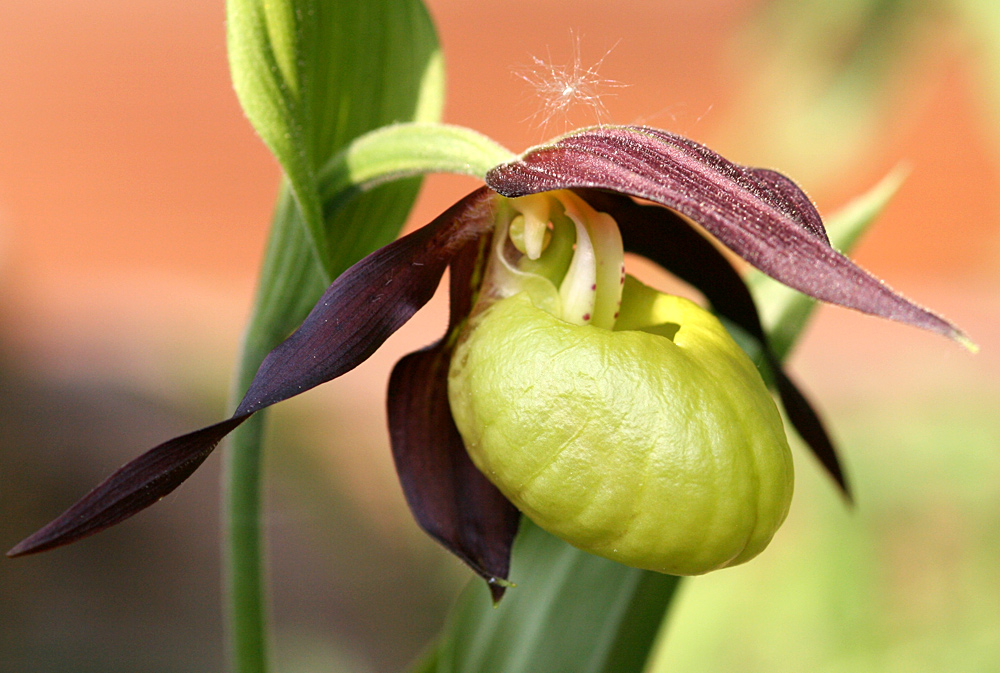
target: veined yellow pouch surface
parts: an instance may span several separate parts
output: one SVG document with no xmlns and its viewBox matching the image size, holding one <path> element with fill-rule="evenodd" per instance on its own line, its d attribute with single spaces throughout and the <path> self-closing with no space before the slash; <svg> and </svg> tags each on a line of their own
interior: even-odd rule
<svg viewBox="0 0 1000 673">
<path fill-rule="evenodd" d="M 750 560 L 765 548 L 787 514 L 793 488 L 793 464 L 779 413 L 756 368 L 713 315 L 690 301 L 658 292 L 628 277 L 623 290 L 621 309 L 613 330 L 568 323 L 534 306 L 527 292 L 501 299 L 472 318 L 453 356 L 449 380 L 449 397 L 453 416 L 474 464 L 525 514 L 545 530 L 582 549 L 635 567 L 682 575 L 698 574 Z"/>
</svg>

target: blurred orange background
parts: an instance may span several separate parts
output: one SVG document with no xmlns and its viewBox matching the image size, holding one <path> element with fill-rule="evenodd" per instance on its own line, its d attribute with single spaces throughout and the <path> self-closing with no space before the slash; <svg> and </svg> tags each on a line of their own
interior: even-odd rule
<svg viewBox="0 0 1000 673">
<path fill-rule="evenodd" d="M 0 376 L 8 410 L 4 418 L 1 544 L 11 545 L 81 494 L 93 479 L 72 480 L 62 497 L 31 495 L 58 466 L 88 464 L 97 479 L 171 430 L 109 452 L 67 459 L 75 435 L 70 431 L 53 446 L 33 442 L 40 428 L 66 422 L 60 395 L 68 389 L 82 398 L 110 389 L 166 406 L 181 415 L 180 429 L 218 417 L 250 300 L 280 174 L 277 166 L 242 114 L 227 76 L 223 3 L 155 0 L 0 0 Z M 572 126 L 597 122 L 585 105 L 539 129 L 537 95 L 518 74 L 536 58 L 570 64 L 577 39 L 584 67 L 602 60 L 599 76 L 628 86 L 607 88 L 605 123 L 648 123 L 693 137 L 736 161 L 775 168 L 793 176 L 827 214 L 870 187 L 901 160 L 910 165 L 910 177 L 855 255 L 862 264 L 912 298 L 942 312 L 965 329 L 983 348 L 974 358 L 939 338 L 837 309 L 825 308 L 791 364 L 838 432 L 837 411 L 916 394 L 933 399 L 1000 400 L 1000 298 L 1000 126 L 979 78 L 981 52 L 959 25 L 930 11 L 901 50 L 896 74 L 879 91 L 885 105 L 843 132 L 824 125 L 817 114 L 803 136 L 782 136 L 784 120 L 798 104 L 777 92 L 801 85 L 775 48 L 794 28 L 772 34 L 765 3 L 754 0 L 584 2 L 428 0 L 444 47 L 448 74 L 446 121 L 478 129 L 516 152 Z M 464 573 L 422 538 L 405 514 L 386 446 L 381 403 L 389 368 L 400 355 L 437 338 L 444 325 L 440 297 L 368 364 L 292 407 L 318 433 L 300 441 L 355 518 L 341 526 L 384 539 L 373 548 L 420 562 L 397 578 L 401 587 L 413 583 L 413 572 L 439 573 L 427 582 L 441 597 L 412 599 L 409 606 L 426 614 L 397 615 L 391 623 L 425 620 L 390 653 L 358 644 L 345 614 L 362 614 L 380 586 L 380 579 L 351 578 L 360 589 L 345 599 L 325 552 L 308 551 L 311 530 L 330 533 L 288 484 L 297 484 L 293 468 L 277 467 L 273 535 L 298 541 L 284 548 L 273 542 L 278 622 L 305 641 L 348 670 L 396 670 L 434 629 Z M 0 616 L 0 658 L 23 665 L 52 643 L 82 643 L 97 670 L 126 670 L 128 658 L 100 659 L 99 652 L 128 647 L 135 625 L 104 617 L 86 638 L 59 631 L 88 618 L 86 608 L 69 616 L 60 593 L 38 588 L 47 581 L 73 583 L 74 549 L 0 565 L 0 596 L 19 609 Z M 153 615 L 147 625 L 164 670 L 217 670 L 221 655 L 218 617 L 204 617 L 205 630 L 171 640 Z M 163 569 L 165 586 L 200 587 L 209 593 L 199 609 L 215 610 L 214 512 L 196 547 L 206 573 L 193 585 L 186 574 L 199 568 Z M 408 226 L 419 226 L 476 184 L 465 178 L 435 177 L 428 180 Z M 199 516 L 190 505 L 186 515 L 150 514 L 106 536 L 116 545 L 165 516 L 178 536 Z M 213 476 L 200 475 L 154 511 L 177 507 L 192 494 L 200 506 L 215 507 Z M 126 402 L 90 423 L 117 426 L 145 425 Z M 345 629 L 343 648 L 328 652 L 324 624 Z M 96 580 L 80 590 L 105 598 L 119 589 Z M 875 490 L 892 474 L 861 476 L 858 481 Z M 195 649 L 183 665 L 171 658 L 182 642 Z M 307 555 L 320 570 L 303 571 L 294 554 Z M 981 429 L 990 442 L 1000 441 L 995 420 Z M 832 139 L 850 151 L 845 158 L 821 143 Z M 329 601 L 309 598 L 309 588 L 330 594 Z M 140 550 L 126 558 L 141 567 L 146 561 Z M 863 462 L 845 445 L 845 463 Z M 961 459 L 962 445 L 939 447 Z M 184 621 L 187 611 L 178 606 L 172 621 Z M 24 418 L 11 415 L 28 399 Z M 118 557 L 102 551 L 91 563 Z M 24 453 L 43 467 L 26 468 Z"/>
<path fill-rule="evenodd" d="M 243 117 L 228 80 L 222 3 L 116 2 L 68 3 L 42 0 L 31 3 L 4 2 L 2 44 L 5 67 L 0 74 L 0 223 L 6 333 L 29 352 L 89 345 L 121 365 L 121 345 L 141 337 L 163 345 L 180 331 L 204 339 L 217 330 L 238 330 L 255 277 L 278 178 L 277 166 Z M 577 36 L 584 66 L 605 58 L 599 76 L 628 86 L 606 89 L 607 122 L 650 123 L 691 136 L 740 161 L 792 173 L 826 213 L 867 188 L 900 160 L 911 166 L 911 178 L 857 255 L 862 263 L 920 301 L 938 299 L 921 293 L 925 284 L 967 290 L 991 288 L 1000 272 L 1000 201 L 997 150 L 970 75 L 968 47 L 947 31 L 908 54 L 907 78 L 893 82 L 893 108 L 847 170 L 823 174 L 823 155 L 794 167 L 771 163 L 780 152 L 759 148 L 775 111 L 747 94 L 765 60 L 767 44 L 735 39 L 762 4 L 748 0 L 717 0 L 701 3 L 626 2 L 628 11 L 604 12 L 602 3 L 508 2 L 472 4 L 439 0 L 431 4 L 448 61 L 447 121 L 476 128 L 516 151 L 573 125 L 595 123 L 586 105 L 549 124 L 547 134 L 529 119 L 541 103 L 518 74 L 535 57 L 568 64 Z M 473 183 L 435 179 L 423 195 L 412 222 L 425 222 Z M 933 302 L 981 340 L 990 335 L 976 329 L 979 307 L 963 316 L 961 307 Z"/>
</svg>

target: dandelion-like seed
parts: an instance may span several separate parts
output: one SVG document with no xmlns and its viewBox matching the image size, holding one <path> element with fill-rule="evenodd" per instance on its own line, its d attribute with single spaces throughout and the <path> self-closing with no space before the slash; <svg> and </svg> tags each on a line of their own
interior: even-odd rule
<svg viewBox="0 0 1000 673">
<path fill-rule="evenodd" d="M 610 115 L 602 99 L 615 94 L 605 91 L 610 88 L 621 88 L 627 85 L 614 80 L 601 78 L 598 72 L 604 61 L 617 45 L 612 46 L 593 66 L 584 67 L 581 55 L 579 36 L 574 34 L 571 62 L 565 65 L 556 65 L 547 47 L 545 60 L 532 56 L 532 65 L 517 69 L 514 73 L 530 85 L 541 102 L 541 106 L 525 120 L 545 131 L 554 120 L 561 119 L 568 128 L 570 112 L 576 107 L 585 107 L 589 109 L 596 125 L 602 126 Z"/>
</svg>

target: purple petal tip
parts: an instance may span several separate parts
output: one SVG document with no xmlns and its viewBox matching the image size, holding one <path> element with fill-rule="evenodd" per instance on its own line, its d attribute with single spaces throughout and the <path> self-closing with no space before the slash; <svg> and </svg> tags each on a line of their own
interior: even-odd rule
<svg viewBox="0 0 1000 673">
<path fill-rule="evenodd" d="M 560 189 L 596 189 L 612 191 L 658 203 L 694 221 L 746 261 L 777 280 L 817 299 L 923 328 L 954 339 L 974 353 L 977 347 L 955 325 L 903 297 L 831 247 L 820 217 L 807 195 L 791 180 L 773 171 L 743 166 L 731 162 L 698 143 L 664 131 L 646 127 L 609 127 L 579 131 L 532 149 L 517 160 L 492 169 L 486 176 L 487 185 L 507 197 Z"/>
</svg>

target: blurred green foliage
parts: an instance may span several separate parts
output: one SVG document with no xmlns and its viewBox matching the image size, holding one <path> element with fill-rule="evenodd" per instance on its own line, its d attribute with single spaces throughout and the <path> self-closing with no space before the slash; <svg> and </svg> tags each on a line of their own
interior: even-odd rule
<svg viewBox="0 0 1000 673">
<path fill-rule="evenodd" d="M 944 402 L 929 393 L 915 392 L 890 399 L 840 400 L 830 408 L 849 461 L 860 504 L 852 511 L 845 508 L 809 461 L 798 461 L 797 494 L 788 520 L 771 548 L 752 564 L 687 583 L 675 607 L 655 671 L 780 671 L 994 672 L 1000 664 L 1000 567 L 996 562 L 1000 549 L 1000 419 L 987 399 L 977 394 Z"/>
<path fill-rule="evenodd" d="M 774 0 L 763 4 L 756 16 L 740 31 L 737 49 L 754 68 L 742 90 L 741 111 L 754 119 L 755 133 L 749 134 L 735 124 L 728 134 L 745 154 L 761 164 L 779 166 L 806 184 L 829 181 L 857 168 L 858 160 L 912 123 L 909 110 L 924 99 L 947 66 L 961 62 L 978 94 L 985 124 L 1000 159 L 1000 3 L 990 0 Z"/>
</svg>

